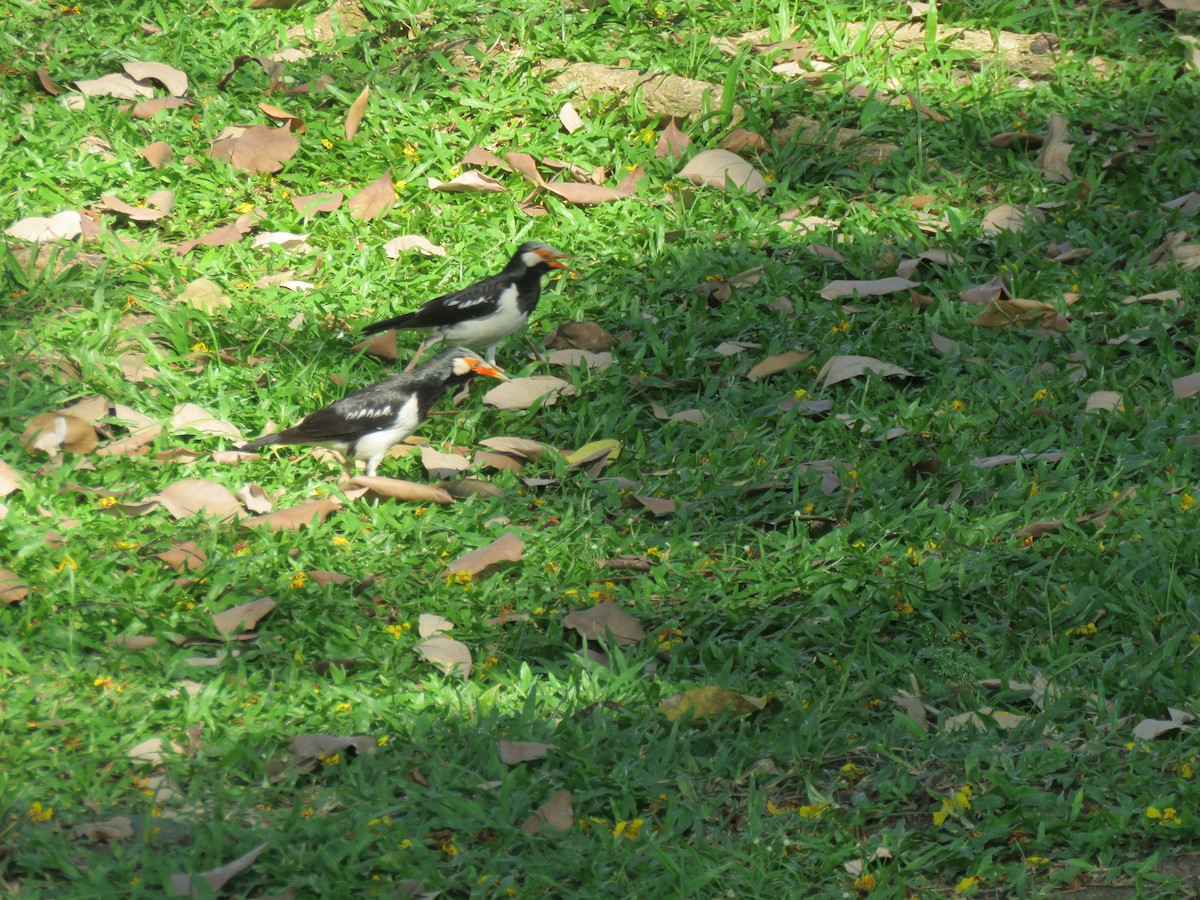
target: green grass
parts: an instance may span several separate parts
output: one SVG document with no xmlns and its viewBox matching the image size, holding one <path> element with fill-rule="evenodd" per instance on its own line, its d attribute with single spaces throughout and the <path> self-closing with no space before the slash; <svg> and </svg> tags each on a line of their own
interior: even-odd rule
<svg viewBox="0 0 1200 900">
<path fill-rule="evenodd" d="M 1195 272 L 1142 262 L 1173 231 L 1196 231 L 1195 215 L 1160 208 L 1195 187 L 1196 87 L 1175 34 L 1196 20 L 1114 4 L 943 3 L 939 24 L 1060 35 L 1053 77 L 1030 79 L 944 44 L 890 51 L 847 30 L 908 14 L 904 3 L 531 3 L 479 19 L 476 4 L 371 1 L 369 27 L 287 67 L 288 86 L 331 74 L 327 93 L 264 95 L 268 77 L 252 63 L 215 89 L 236 55 L 274 53 L 285 30 L 321 10 L 251 11 L 226 3 L 9 4 L 0 37 L 0 223 L 174 189 L 172 215 L 143 228 L 105 213 L 106 239 L 37 267 L 19 241 L 0 247 L 0 455 L 27 483 L 4 499 L 0 562 L 30 587 L 25 600 L 0 608 L 0 892 L 21 898 L 161 895 L 172 874 L 213 869 L 265 841 L 265 853 L 226 889 L 243 896 L 409 896 L 411 878 L 448 897 L 604 897 L 1035 896 L 1106 882 L 1142 896 L 1178 896 L 1187 874 L 1165 874 L 1162 861 L 1193 846 L 1200 823 L 1195 726 L 1134 739 L 1137 722 L 1197 708 L 1198 572 L 1196 398 L 1174 399 L 1170 380 L 1196 371 Z M 615 437 L 622 452 L 605 470 L 679 503 L 677 514 L 657 519 L 629 505 L 628 491 L 546 459 L 523 472 L 558 479 L 534 488 L 512 473 L 481 473 L 505 493 L 444 506 L 354 501 L 312 528 L 274 533 L 192 518 L 114 516 L 108 496 L 138 500 L 183 477 L 264 486 L 280 508 L 339 493 L 330 465 L 288 448 L 234 468 L 207 455 L 230 442 L 191 434 L 160 435 L 146 456 L 70 456 L 58 467 L 21 447 L 31 417 L 97 393 L 162 421 L 190 401 L 256 435 L 383 376 L 389 366 L 350 351 L 358 327 L 494 272 L 525 238 L 547 241 L 581 257 L 576 276 L 549 284 L 530 331 L 536 341 L 565 319 L 594 320 L 624 339 L 604 372 L 549 370 L 511 339 L 499 351 L 509 373 L 568 376 L 579 392 L 549 408 L 505 414 L 472 400 L 422 427 L 434 447 L 514 434 L 567 450 Z M 773 142 L 754 162 L 774 180 L 765 199 L 677 186 L 678 161 L 654 158 L 654 126 L 634 107 L 573 98 L 587 126 L 567 136 L 537 61 L 554 57 L 636 67 L 732 85 L 749 127 L 765 134 L 797 114 L 900 148 L 879 165 L 859 161 L 856 146 Z M 430 193 L 474 144 L 607 168 L 611 185 L 635 164 L 647 169 L 636 198 L 582 209 L 545 197 L 546 216 L 531 220 L 516 207 L 528 185 L 504 172 L 504 195 Z M 36 86 L 37 67 L 63 87 L 139 59 L 168 62 L 188 72 L 194 105 L 139 123 L 102 98 L 71 112 Z M 205 156 L 224 125 L 262 122 L 262 99 L 305 119 L 300 152 L 277 176 L 247 176 Z M 253 286 L 259 277 L 314 261 L 242 242 L 175 256 L 170 246 L 221 226 L 252 205 L 266 214 L 260 229 L 305 232 L 322 255 L 308 294 Z M 1067 334 L 980 329 L 958 292 L 1000 274 L 1016 296 L 1059 304 L 1074 291 Z M 960 266 L 917 270 L 931 307 L 913 312 L 907 296 L 827 301 L 817 293 L 830 279 L 890 276 L 898 260 L 933 247 L 960 254 Z M 791 81 L 756 52 L 732 62 L 708 38 L 763 28 L 804 41 L 835 67 L 820 84 Z M 589 663 L 563 616 L 607 598 L 640 619 L 649 637 Z M 388 169 L 405 184 L 387 216 L 361 223 L 342 211 L 302 221 L 289 197 L 365 186 Z M 1034 165 L 1035 154 L 988 147 L 1002 130 L 1042 131 L 1051 112 L 1069 118 L 1074 181 L 1055 186 Z M 671 722 L 658 710 L 664 698 L 707 684 L 775 699 L 757 715 Z M 444 675 L 416 654 L 421 613 L 445 615 L 477 664 L 469 681 Z M 465 584 L 441 577 L 448 561 L 512 529 L 526 540 L 522 561 Z M 377 749 L 303 771 L 288 761 L 288 741 L 302 733 L 373 736 Z M 872 355 L 911 370 L 912 380 L 861 378 L 823 389 L 815 373 L 832 354 Z M 221 642 L 210 614 L 267 594 L 278 602 L 252 642 Z M 1050 203 L 1044 223 L 985 242 L 978 223 L 997 203 Z M 530 837 L 519 826 L 558 789 L 571 791 L 576 825 Z M 171 301 L 196 277 L 212 278 L 234 302 L 213 316 Z M 711 309 L 695 286 L 760 265 L 763 278 Z M 757 359 L 792 348 L 815 352 L 803 366 L 756 383 L 744 375 Z M 449 256 L 385 258 L 382 244 L 410 232 L 445 246 Z M 497 739 L 554 743 L 546 759 L 508 768 L 496 753 Z M 184 578 L 152 555 L 194 540 L 208 560 Z M 716 146 L 732 126 L 719 112 L 685 126 L 695 150 Z M 805 236 L 775 224 L 791 207 L 841 223 Z M 105 842 L 75 834 L 80 825 L 127 815 L 132 834 Z M 801 392 L 834 401 L 829 418 L 807 419 L 778 405 Z M 159 766 L 134 764 L 127 751 L 154 736 L 179 745 Z M 344 113 L 366 82 L 373 93 L 357 139 L 344 140 Z M 923 233 L 907 198 L 931 194 L 945 231 Z M 162 377 L 131 383 L 115 361 L 133 347 Z M 1084 398 L 1097 389 L 1122 391 L 1123 410 L 1084 414 Z M 650 403 L 708 412 L 706 425 L 657 420 Z M 155 139 L 172 144 L 175 160 L 156 172 L 135 152 Z M 938 123 L 889 100 L 906 87 L 950 120 Z M 1092 256 L 1066 265 L 1046 260 L 1050 241 L 1091 248 Z M 1144 131 L 1160 137 L 1122 166 L 1101 165 Z M 624 553 L 656 562 L 646 575 L 596 565 Z M 1184 304 L 1121 304 L 1123 297 L 1175 288 Z M 416 456 L 385 463 L 382 474 L 426 481 Z M 479 39 L 473 70 L 455 67 L 448 45 Z M 894 700 L 918 690 L 929 719 L 924 730 Z M 633 388 L 641 376 L 692 379 L 680 390 Z M 1055 518 L 1068 524 L 1032 543 L 1019 530 Z M 1103 523 L 1073 524 L 1133 487 Z M 985 470 L 971 460 L 1007 452 L 1029 458 Z M 727 359 L 714 349 L 728 339 L 762 346 Z M 79 149 L 87 135 L 109 141 L 112 160 Z M 155 797 L 149 776 L 167 775 L 179 796 Z M 194 463 L 155 457 L 181 446 L 204 452 Z M 812 256 L 810 243 L 838 246 L 844 264 Z M 159 638 L 145 651 L 113 644 L 129 634 Z M 348 576 L 341 585 L 296 577 L 316 570 Z M 834 460 L 831 492 L 810 462 Z M 980 729 L 946 723 L 984 709 L 984 717 Z M 864 859 L 874 890 L 845 867 Z M 498 626 L 488 619 L 515 610 L 529 618 Z M 188 661 L 238 649 L 216 667 Z M 933 334 L 958 342 L 950 355 L 934 349 Z M 1039 704 L 1027 684 L 1052 683 Z"/>
</svg>

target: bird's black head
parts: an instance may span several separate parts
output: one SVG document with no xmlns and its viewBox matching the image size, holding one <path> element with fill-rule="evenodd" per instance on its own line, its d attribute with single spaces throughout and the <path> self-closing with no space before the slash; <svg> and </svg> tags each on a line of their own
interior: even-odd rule
<svg viewBox="0 0 1200 900">
<path fill-rule="evenodd" d="M 541 275 L 553 268 L 563 269 L 567 268 L 566 264 L 559 260 L 573 258 L 568 254 L 543 242 L 529 241 L 520 245 L 505 270 L 520 273 L 528 271 Z"/>
</svg>

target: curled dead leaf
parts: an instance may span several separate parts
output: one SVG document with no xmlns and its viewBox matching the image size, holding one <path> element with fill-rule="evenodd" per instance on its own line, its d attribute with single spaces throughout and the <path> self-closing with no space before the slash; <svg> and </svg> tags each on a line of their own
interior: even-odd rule
<svg viewBox="0 0 1200 900">
<path fill-rule="evenodd" d="M 239 633 L 253 630 L 259 621 L 274 609 L 276 604 L 273 598 L 264 596 L 249 602 L 232 607 L 212 616 L 213 625 L 220 634 L 227 634 Z"/>
<path fill-rule="evenodd" d="M 418 643 L 415 648 L 420 656 L 437 667 L 447 675 L 458 675 L 465 679 L 470 677 L 472 670 L 472 659 L 470 649 L 463 643 L 445 636 L 436 636 Z"/>
<path fill-rule="evenodd" d="M 574 826 L 575 816 L 570 791 L 558 790 L 553 795 L 522 823 L 521 830 L 531 836 L 537 836 L 546 825 L 564 834 Z"/>
<path fill-rule="evenodd" d="M 577 631 L 586 641 L 607 641 L 610 633 L 614 642 L 619 646 L 628 646 L 642 640 L 646 633 L 639 620 L 620 609 L 615 602 L 608 600 L 589 609 L 574 611 L 566 615 L 563 620 L 563 626 Z"/>
<path fill-rule="evenodd" d="M 759 712 L 774 699 L 774 695 L 768 694 L 761 697 L 752 697 L 720 686 L 705 686 L 682 692 L 664 700 L 661 705 L 661 711 L 671 722 L 691 714 L 693 721 L 698 721 L 725 713 L 741 716 Z"/>
<path fill-rule="evenodd" d="M 72 415 L 66 415 L 59 413 L 43 413 L 30 420 L 21 437 L 21 443 L 30 452 L 41 451 L 52 457 L 57 457 L 62 451 L 79 454 L 88 454 L 97 448 L 98 440 L 95 430 L 85 419 Z"/>
<path fill-rule="evenodd" d="M 443 577 L 449 577 L 461 572 L 465 572 L 473 576 L 483 575 L 489 570 L 503 562 L 518 562 L 521 558 L 525 541 L 515 533 L 510 531 L 484 546 L 461 556 L 451 562 L 442 574 Z"/>
<path fill-rule="evenodd" d="M 839 355 L 830 358 L 819 371 L 816 377 L 826 387 L 869 373 L 874 373 L 884 377 L 913 377 L 912 373 L 902 367 L 891 364 L 875 358 L 851 355 Z"/>
<path fill-rule="evenodd" d="M 767 182 L 753 165 L 734 153 L 721 149 L 712 149 L 700 152 L 680 170 L 679 175 L 697 184 L 727 190 L 730 184 L 750 194 L 761 195 L 766 194 Z"/>
</svg>

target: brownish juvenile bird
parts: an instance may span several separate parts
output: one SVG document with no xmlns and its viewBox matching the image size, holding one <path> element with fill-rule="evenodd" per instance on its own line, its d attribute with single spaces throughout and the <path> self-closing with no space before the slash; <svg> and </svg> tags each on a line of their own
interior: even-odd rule
<svg viewBox="0 0 1200 900">
<path fill-rule="evenodd" d="M 452 387 L 463 384 L 478 374 L 508 381 L 501 369 L 484 361 L 477 353 L 461 346 L 444 351 L 414 371 L 389 376 L 307 416 L 294 426 L 247 443 L 238 449 L 249 451 L 272 445 L 316 444 L 338 451 L 346 458 L 348 471 L 352 471 L 355 460 L 365 460 L 366 475 L 374 476 L 381 461 L 390 448 L 414 432 L 426 417 L 434 403 Z"/>
</svg>

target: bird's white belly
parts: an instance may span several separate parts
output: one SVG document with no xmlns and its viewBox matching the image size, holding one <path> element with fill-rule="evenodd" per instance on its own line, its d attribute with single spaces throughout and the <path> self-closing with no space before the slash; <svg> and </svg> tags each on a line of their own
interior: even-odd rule
<svg viewBox="0 0 1200 900">
<path fill-rule="evenodd" d="M 377 463 L 392 446 L 414 432 L 419 424 L 417 398 L 412 395 L 397 413 L 392 425 L 384 429 L 369 433 L 358 439 L 354 448 L 355 457 L 368 461 L 368 466 L 373 459 Z"/>
<path fill-rule="evenodd" d="M 527 322 L 528 314 L 522 312 L 517 303 L 517 287 L 511 286 L 501 294 L 495 310 L 484 316 L 468 319 L 439 329 L 440 334 L 452 341 L 473 348 L 494 344 L 506 336 L 522 328 Z"/>
</svg>

